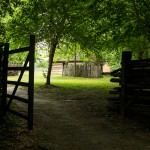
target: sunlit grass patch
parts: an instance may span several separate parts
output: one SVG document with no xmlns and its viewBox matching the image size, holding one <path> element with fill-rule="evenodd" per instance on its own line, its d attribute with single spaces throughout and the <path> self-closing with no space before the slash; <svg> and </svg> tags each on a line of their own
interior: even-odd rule
<svg viewBox="0 0 150 150">
<path fill-rule="evenodd" d="M 98 89 L 96 90 L 104 89 L 104 90 L 112 88 L 115 85 L 111 83 L 110 82 L 110 76 L 103 76 L 103 78 L 88 78 L 72 77 L 52 77 L 52 81 L 51 79 L 53 85 L 60 86 L 66 88 L 81 89 Z"/>
<path fill-rule="evenodd" d="M 88 78 L 74 77 L 60 76 L 52 75 L 51 80 L 51 84 L 57 86 L 64 88 L 77 89 L 88 90 L 102 90 L 107 91 L 117 85 L 115 84 L 110 82 L 110 80 L 111 76 L 104 76 L 101 78 Z M 35 84 L 35 88 L 44 85 L 46 83 L 46 79 L 44 78 L 43 73 L 42 71 L 35 71 L 35 78 L 34 80 Z M 26 72 L 23 77 L 22 81 L 28 81 L 28 72 Z M 18 77 L 16 76 L 9 76 L 8 79 L 11 80 L 17 80 Z"/>
</svg>

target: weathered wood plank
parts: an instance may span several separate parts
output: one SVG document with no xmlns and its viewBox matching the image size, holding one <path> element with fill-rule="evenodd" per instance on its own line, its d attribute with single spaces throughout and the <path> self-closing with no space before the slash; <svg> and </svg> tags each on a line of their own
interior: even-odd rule
<svg viewBox="0 0 150 150">
<path fill-rule="evenodd" d="M 144 76 L 148 75 L 146 76 L 150 75 L 150 69 L 134 69 L 130 70 L 130 71 L 127 76 L 130 76 L 128 77 L 133 76 Z"/>
<path fill-rule="evenodd" d="M 7 83 L 6 85 L 8 70 L 7 72 L 8 62 L 8 57 L 9 47 L 9 43 L 6 43 L 4 49 L 4 54 L 3 58 L 4 56 L 3 63 L 3 67 L 2 65 L 3 70 L 2 79 L 2 115 L 5 115 L 6 113 L 6 99 L 7 87 Z"/>
<path fill-rule="evenodd" d="M 13 54 L 23 52 L 29 51 L 29 47 L 25 47 L 23 48 L 15 49 L 8 52 L 8 54 Z"/>
<path fill-rule="evenodd" d="M 135 114 L 141 115 L 145 115 L 148 116 L 146 115 L 150 116 L 150 106 L 149 105 L 135 104 L 137 105 L 133 105 L 128 108 L 128 110 Z"/>
<path fill-rule="evenodd" d="M 28 120 L 28 116 L 27 116 L 16 111 L 9 108 L 8 111 L 9 112 L 16 115 L 17 116 L 22 118 L 26 120 Z"/>
<path fill-rule="evenodd" d="M 29 85 L 29 83 L 24 82 L 12 81 L 7 81 L 7 84 L 11 84 L 19 86 L 24 86 L 28 87 Z"/>
<path fill-rule="evenodd" d="M 132 60 L 132 64 L 136 64 L 135 65 L 142 63 L 149 63 L 150 65 L 150 59 L 143 59 L 141 60 Z"/>
<path fill-rule="evenodd" d="M 111 72 L 111 75 L 114 77 L 120 77 L 121 73 L 121 68 L 117 69 Z"/>
<path fill-rule="evenodd" d="M 121 68 L 122 66 L 121 71 L 121 75 L 120 79 L 121 77 L 121 81 L 120 85 L 121 84 L 120 99 L 121 99 L 120 104 L 120 108 L 122 117 L 124 116 L 125 112 L 125 106 L 127 102 L 126 99 L 127 85 L 126 81 L 127 83 L 127 74 L 130 72 L 131 68 L 131 53 L 130 51 L 126 51 L 122 53 L 122 57 Z"/>
<path fill-rule="evenodd" d="M 29 59 L 29 80 L 28 95 L 29 100 L 28 109 L 28 129 L 31 130 L 33 129 L 33 111 L 34 95 L 34 66 L 35 50 L 35 37 L 36 36 L 32 35 L 30 37 L 30 44 Z"/>
<path fill-rule="evenodd" d="M 112 78 L 111 77 L 110 82 L 120 83 L 121 79 L 119 78 Z"/>
<path fill-rule="evenodd" d="M 134 83 L 128 83 L 126 88 L 131 89 L 141 89 L 142 87 L 143 91 L 145 89 L 150 89 L 150 84 L 147 84 L 145 87 L 142 82 L 141 84 L 138 82 Z"/>
<path fill-rule="evenodd" d="M 114 87 L 113 90 L 120 91 L 121 89 L 121 87 Z"/>
<path fill-rule="evenodd" d="M 18 96 L 14 96 L 9 94 L 5 95 L 9 98 L 14 99 L 12 100 L 17 100 L 21 102 L 28 103 L 28 99 L 23 98 Z"/>
<path fill-rule="evenodd" d="M 17 71 L 24 69 L 25 70 L 29 70 L 29 67 L 9 67 L 6 69 L 11 70 L 19 70 Z"/>
<path fill-rule="evenodd" d="M 109 91 L 109 94 L 118 94 L 118 96 L 120 92 L 115 90 L 111 90 L 113 91 Z"/>
</svg>

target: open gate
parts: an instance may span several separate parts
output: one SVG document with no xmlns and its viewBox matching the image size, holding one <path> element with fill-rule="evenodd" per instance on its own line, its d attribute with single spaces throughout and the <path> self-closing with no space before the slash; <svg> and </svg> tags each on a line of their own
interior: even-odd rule
<svg viewBox="0 0 150 150">
<path fill-rule="evenodd" d="M 9 43 L 1 44 L 1 54 L 0 52 L 1 66 L 0 74 L 1 76 L 0 81 L 1 86 L 0 101 L 1 113 L 3 117 L 7 112 L 9 112 L 13 114 L 26 120 L 27 120 L 28 124 L 28 129 L 31 130 L 33 129 L 33 110 L 34 90 L 34 63 L 35 43 L 35 37 L 34 35 L 30 35 L 30 45 L 27 47 L 22 48 L 13 50 L 9 50 Z M 15 54 L 20 53 L 22 52 L 26 52 L 28 53 L 25 61 L 23 66 L 19 67 L 10 67 L 8 66 L 8 62 L 9 56 Z M 27 105 L 27 113 L 26 115 L 19 112 L 10 108 L 11 105 L 14 100 L 24 103 Z M 9 81 L 7 76 L 9 70 L 20 71 L 20 73 L 17 81 Z M 19 95 L 20 96 L 16 95 L 19 85 L 27 88 L 27 98 L 25 98 Z M 28 81 L 26 82 L 22 82 L 21 80 L 23 76 L 26 71 L 28 71 Z M 8 85 L 11 85 L 9 84 L 14 85 L 14 88 L 11 94 L 8 91 Z"/>
</svg>

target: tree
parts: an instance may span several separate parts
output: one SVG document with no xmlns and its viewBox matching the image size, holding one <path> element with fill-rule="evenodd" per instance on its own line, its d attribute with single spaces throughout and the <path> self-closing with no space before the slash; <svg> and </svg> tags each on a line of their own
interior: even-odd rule
<svg viewBox="0 0 150 150">
<path fill-rule="evenodd" d="M 73 1 L 61 0 L 47 0 L 43 1 L 33 0 L 22 0 L 21 3 L 16 4 L 11 2 L 12 9 L 11 18 L 6 19 L 7 26 L 5 27 L 7 30 L 7 35 L 9 41 L 16 41 L 20 35 L 24 38 L 18 42 L 20 44 L 22 40 L 24 45 L 27 40 L 27 36 L 30 34 L 37 34 L 37 41 L 41 41 L 45 40 L 49 46 L 49 64 L 46 84 L 50 84 L 50 78 L 53 59 L 56 49 L 60 42 L 64 40 L 70 43 L 75 43 L 79 44 L 82 50 L 86 53 L 93 53 L 97 59 L 105 61 L 109 59 L 107 55 L 116 54 L 120 54 L 121 51 L 126 49 L 134 51 L 139 57 L 143 52 L 143 57 L 148 56 L 149 44 L 150 40 L 149 39 L 150 28 L 149 24 L 150 18 L 149 6 L 150 2 L 143 0 L 133 0 L 129 1 L 117 0 L 119 1 L 114 0 L 110 1 L 110 0 L 101 1 L 93 0 L 83 0 L 85 1 L 77 0 Z M 144 49 L 144 53 L 141 49 Z M 140 48 L 138 50 L 138 45 Z M 141 45 L 145 45 L 144 47 Z"/>
<path fill-rule="evenodd" d="M 91 23 L 88 25 L 92 25 L 88 28 L 89 31 L 90 29 L 92 34 L 88 34 L 86 35 L 83 31 L 83 33 L 85 37 L 80 44 L 88 49 L 90 49 L 90 53 L 94 53 L 98 58 L 102 60 L 103 58 L 103 61 L 110 60 L 109 58 L 112 58 L 112 53 L 114 58 L 118 58 L 114 55 L 118 55 L 120 56 L 121 51 L 126 50 L 131 50 L 138 59 L 147 58 L 150 56 L 149 50 L 150 48 L 149 46 L 150 42 L 149 38 L 150 36 L 150 16 L 149 7 L 150 1 L 140 0 L 124 1 L 120 0 L 116 1 L 115 0 L 111 1 L 108 0 L 102 1 L 93 0 L 89 6 L 89 13 L 87 19 L 91 19 Z M 90 39 L 89 43 L 85 42 L 89 39 Z M 111 64 L 112 62 L 115 59 L 111 59 Z"/>
<path fill-rule="evenodd" d="M 1 31 L 0 39 L 1 41 L 6 42 L 6 32 L 5 21 L 7 18 L 9 13 L 9 15 L 12 15 L 14 11 L 13 7 L 16 6 L 20 5 L 23 3 L 19 0 L 8 0 L 4 1 L 0 1 L 0 33 Z"/>
<path fill-rule="evenodd" d="M 93 18 L 97 23 L 98 21 L 98 25 L 96 29 L 98 30 L 97 34 L 105 35 L 108 39 L 107 41 L 110 41 L 111 45 L 118 47 L 123 46 L 124 44 L 125 48 L 130 41 L 135 41 L 136 37 L 137 38 L 137 42 L 142 36 L 146 39 L 150 41 L 149 39 L 150 35 L 150 16 L 149 7 L 150 1 L 141 0 L 137 1 L 138 0 L 124 1 L 120 0 L 116 1 L 111 1 L 107 0 L 103 1 L 98 1 L 94 0 L 90 7 L 88 8 L 94 13 L 91 13 L 91 18 Z"/>
<path fill-rule="evenodd" d="M 37 38 L 38 41 L 45 40 L 49 46 L 49 66 L 48 68 L 46 84 L 48 85 L 50 84 L 50 80 L 52 65 L 53 59 L 57 45 L 61 39 L 71 39 L 72 35 L 76 34 L 76 29 L 78 25 L 82 22 L 83 24 L 85 13 L 86 7 L 87 7 L 84 3 L 84 2 L 77 0 L 73 1 L 63 0 L 51 0 L 39 1 L 33 0 L 35 1 L 24 1 L 24 3 L 20 6 L 14 9 L 14 12 L 12 18 L 6 23 L 10 22 L 11 26 L 8 26 L 9 30 L 8 35 L 14 37 L 10 40 L 13 40 L 20 35 L 24 34 L 25 35 L 33 33 L 37 35 L 38 39 Z M 13 32 L 12 30 L 13 27 Z"/>
</svg>

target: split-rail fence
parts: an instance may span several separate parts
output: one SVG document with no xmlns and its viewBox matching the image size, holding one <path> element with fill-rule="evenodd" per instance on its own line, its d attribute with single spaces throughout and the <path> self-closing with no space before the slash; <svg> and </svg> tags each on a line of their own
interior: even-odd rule
<svg viewBox="0 0 150 150">
<path fill-rule="evenodd" d="M 109 101 L 113 109 L 119 110 L 123 116 L 128 113 L 127 112 L 145 115 L 150 115 L 150 59 L 137 60 L 133 60 L 131 59 L 132 55 L 133 54 L 129 51 L 122 53 L 122 57 L 121 68 L 114 71 L 110 74 L 114 77 L 109 81 L 113 82 L 118 83 L 118 87 L 116 87 L 112 90 L 110 92 L 111 96 L 112 94 L 114 95 L 109 98 Z"/>
</svg>

